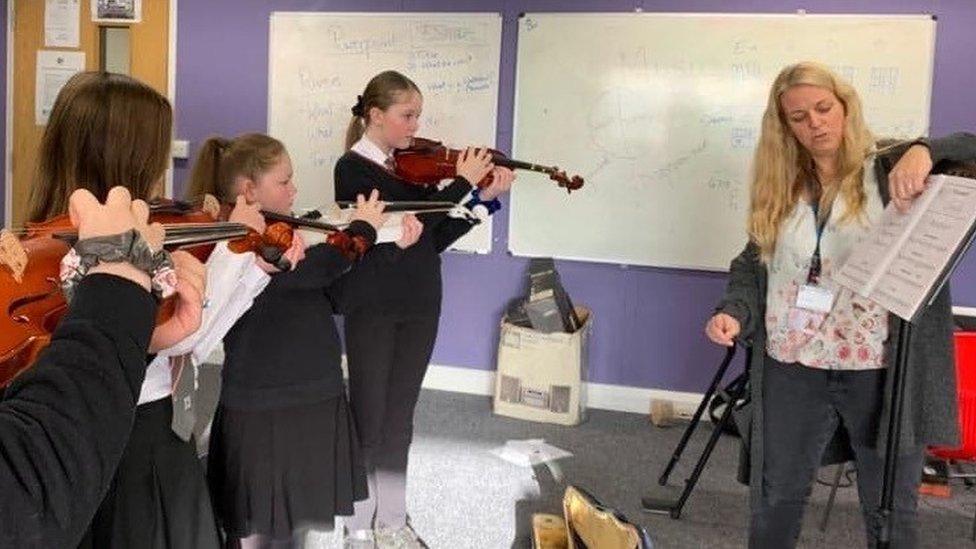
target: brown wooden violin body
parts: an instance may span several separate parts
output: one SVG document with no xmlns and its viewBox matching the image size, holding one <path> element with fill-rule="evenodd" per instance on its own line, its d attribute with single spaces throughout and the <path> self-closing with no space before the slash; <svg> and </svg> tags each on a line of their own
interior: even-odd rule
<svg viewBox="0 0 976 549">
<path fill-rule="evenodd" d="M 415 136 L 410 147 L 394 150 L 395 166 L 395 173 L 409 183 L 425 186 L 435 185 L 446 179 L 457 177 L 456 165 L 458 158 L 463 151 L 446 147 L 440 142 Z M 490 149 L 493 163 L 497 166 L 534 171 L 546 174 L 561 187 L 571 192 L 582 187 L 585 181 L 579 176 L 568 177 L 566 173 L 558 168 L 510 159 L 500 151 Z M 494 178 L 489 173 L 485 178 L 475 184 L 478 188 L 488 187 Z"/>
<path fill-rule="evenodd" d="M 66 306 L 59 284 L 60 261 L 69 250 L 69 244 L 40 232 L 22 239 L 22 246 L 27 255 L 28 267 L 18 275 L 5 265 L 0 267 L 0 303 L 4 308 L 0 320 L 0 387 L 5 386 L 17 375 L 29 367 L 42 349 L 48 345 L 52 333 L 64 314 Z M 70 224 L 66 224 L 60 228 L 70 228 Z M 51 231 L 56 230 L 52 223 Z"/>
<path fill-rule="evenodd" d="M 68 309 L 60 287 L 60 264 L 77 235 L 66 214 L 43 222 L 28 224 L 19 244 L 27 258 L 26 268 L 19 272 L 7 265 L 0 263 L 0 305 L 3 309 L 0 319 L 0 387 L 7 386 L 12 379 L 31 366 L 40 352 L 49 344 L 51 335 Z M 222 237 L 233 234 L 246 235 L 246 229 L 215 224 L 215 220 L 211 215 L 201 211 L 169 212 L 164 208 L 150 215 L 150 222 L 159 222 L 169 226 L 181 226 L 188 235 L 187 228 L 208 226 L 216 228 Z M 205 244 L 186 248 L 201 261 L 206 261 L 214 246 Z M 174 310 L 174 301 L 168 300 L 158 309 L 157 324 L 170 318 Z M 171 243 L 167 241 L 167 248 L 174 248 Z"/>
<path fill-rule="evenodd" d="M 40 352 L 49 344 L 51 336 L 67 309 L 60 285 L 60 262 L 78 236 L 65 214 L 44 222 L 28 224 L 18 246 L 26 255 L 26 267 L 20 270 L 0 260 L 0 305 L 3 309 L 0 315 L 0 388 L 8 385 L 12 379 L 31 366 Z M 161 201 L 151 205 L 149 221 L 162 223 L 166 229 L 164 246 L 170 250 L 178 248 L 186 250 L 203 262 L 207 261 L 216 241 L 229 240 L 228 248 L 237 253 L 252 251 L 262 253 L 273 249 L 277 257 L 292 244 L 293 226 L 285 221 L 290 217 L 280 216 L 261 234 L 240 224 L 219 222 L 213 214 L 189 208 L 182 204 L 170 201 Z M 157 325 L 169 319 L 175 310 L 175 299 L 167 299 L 160 304 L 156 321 Z M 273 257 L 262 254 L 273 263 Z"/>
</svg>

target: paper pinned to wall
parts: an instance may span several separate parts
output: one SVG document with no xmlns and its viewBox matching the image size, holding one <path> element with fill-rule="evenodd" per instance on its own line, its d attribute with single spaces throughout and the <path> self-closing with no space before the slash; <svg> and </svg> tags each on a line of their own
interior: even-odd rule
<svg viewBox="0 0 976 549">
<path fill-rule="evenodd" d="M 46 125 L 58 94 L 68 80 L 75 74 L 85 69 L 85 52 L 70 52 L 39 50 L 37 54 L 37 59 L 35 93 L 35 124 L 40 125 Z"/>
<path fill-rule="evenodd" d="M 44 25 L 45 47 L 79 48 L 80 44 L 80 0 L 46 0 Z"/>
</svg>

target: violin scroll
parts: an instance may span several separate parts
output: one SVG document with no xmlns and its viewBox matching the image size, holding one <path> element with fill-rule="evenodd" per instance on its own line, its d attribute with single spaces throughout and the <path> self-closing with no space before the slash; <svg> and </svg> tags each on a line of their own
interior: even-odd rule
<svg viewBox="0 0 976 549">
<path fill-rule="evenodd" d="M 567 193 L 568 194 L 583 187 L 584 183 L 584 179 L 580 175 L 575 175 L 570 178 L 564 170 L 560 170 L 556 167 L 553 167 L 553 171 L 549 174 L 551 180 L 557 182 L 558 186 L 566 189 Z"/>
</svg>

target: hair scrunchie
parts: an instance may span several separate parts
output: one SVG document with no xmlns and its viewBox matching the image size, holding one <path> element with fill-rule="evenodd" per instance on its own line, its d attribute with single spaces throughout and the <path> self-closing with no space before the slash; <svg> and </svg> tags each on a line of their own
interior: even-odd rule
<svg viewBox="0 0 976 549">
<path fill-rule="evenodd" d="M 352 107 L 351 111 L 354 116 L 362 118 L 365 116 L 365 107 L 362 95 L 358 95 L 356 104 Z"/>
</svg>

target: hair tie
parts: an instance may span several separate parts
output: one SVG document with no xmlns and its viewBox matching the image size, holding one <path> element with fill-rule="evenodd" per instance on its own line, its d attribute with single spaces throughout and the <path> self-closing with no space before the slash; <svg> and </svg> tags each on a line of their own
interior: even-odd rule
<svg viewBox="0 0 976 549">
<path fill-rule="evenodd" d="M 356 104 L 352 107 L 351 111 L 354 116 L 359 117 L 365 117 L 363 96 L 358 94 Z"/>
<path fill-rule="evenodd" d="M 222 137 L 214 138 L 215 149 L 215 153 L 219 155 L 226 153 L 226 152 L 232 143 L 231 140 Z"/>
</svg>

